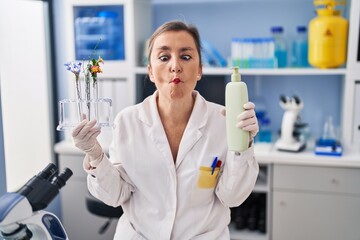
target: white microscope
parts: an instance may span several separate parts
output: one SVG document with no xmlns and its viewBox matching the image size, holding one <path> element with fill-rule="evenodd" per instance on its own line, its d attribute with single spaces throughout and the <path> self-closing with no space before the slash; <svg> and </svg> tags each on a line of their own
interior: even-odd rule
<svg viewBox="0 0 360 240">
<path fill-rule="evenodd" d="M 37 175 L 30 179 L 19 191 L 7 193 L 0 197 L 0 239 L 9 240 L 28 240 L 32 239 L 37 240 L 68 240 L 67 234 L 58 218 L 53 214 L 42 209 L 46 208 L 59 192 L 59 189 L 63 187 L 68 179 L 72 176 L 72 171 L 67 168 L 57 176 L 58 168 L 53 164 L 51 163 Z"/>
<path fill-rule="evenodd" d="M 293 96 L 292 98 L 281 95 L 280 100 L 280 105 L 285 111 L 282 119 L 281 132 L 281 137 L 276 141 L 275 146 L 276 149 L 281 151 L 296 152 L 302 151 L 306 146 L 305 140 L 301 138 L 294 136 L 296 122 L 297 122 L 300 112 L 304 105 L 298 96 Z"/>
</svg>

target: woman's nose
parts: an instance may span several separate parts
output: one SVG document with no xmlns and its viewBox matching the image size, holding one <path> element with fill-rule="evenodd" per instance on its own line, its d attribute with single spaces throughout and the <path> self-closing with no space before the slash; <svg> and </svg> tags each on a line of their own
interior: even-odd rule
<svg viewBox="0 0 360 240">
<path fill-rule="evenodd" d="M 174 60 L 171 66 L 171 72 L 176 73 L 180 73 L 182 70 L 181 66 L 179 62 L 180 61 Z"/>
</svg>

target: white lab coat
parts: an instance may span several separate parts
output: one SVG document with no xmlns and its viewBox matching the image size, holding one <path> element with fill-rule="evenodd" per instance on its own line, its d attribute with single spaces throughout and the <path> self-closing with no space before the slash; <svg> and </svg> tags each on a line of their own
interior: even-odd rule
<svg viewBox="0 0 360 240">
<path fill-rule="evenodd" d="M 249 196 L 255 184 L 259 168 L 254 156 L 252 147 L 237 156 L 232 152 L 228 152 L 227 147 L 225 124 L 225 118 L 219 111 L 224 107 L 207 101 L 197 92 L 193 91 L 196 98 L 194 107 L 181 141 L 175 165 L 170 148 L 158 112 L 156 102 L 157 92 L 145 99 L 142 103 L 126 108 L 118 114 L 114 122 L 115 126 L 113 140 L 109 150 L 109 159 L 105 156 L 97 168 L 90 170 L 88 159 L 84 158 L 84 167 L 88 174 L 88 188 L 92 195 L 111 206 L 122 206 L 124 213 L 119 221 L 114 239 L 185 240 L 230 239 L 228 227 L 230 220 L 230 207 L 238 206 Z M 208 170 L 200 170 L 200 166 L 210 167 L 215 157 L 222 161 L 222 166 L 212 175 Z"/>
</svg>

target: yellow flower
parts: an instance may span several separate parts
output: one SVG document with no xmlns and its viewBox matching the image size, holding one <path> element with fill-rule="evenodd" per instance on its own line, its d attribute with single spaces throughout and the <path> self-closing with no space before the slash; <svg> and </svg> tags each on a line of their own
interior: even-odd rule
<svg viewBox="0 0 360 240">
<path fill-rule="evenodd" d="M 100 67 L 101 66 L 91 66 L 90 68 L 90 72 L 93 74 L 98 73 L 102 73 L 102 71 Z"/>
<path fill-rule="evenodd" d="M 100 63 L 104 63 L 104 61 L 99 55 L 99 57 L 96 63 L 97 63 L 97 65 Z"/>
</svg>

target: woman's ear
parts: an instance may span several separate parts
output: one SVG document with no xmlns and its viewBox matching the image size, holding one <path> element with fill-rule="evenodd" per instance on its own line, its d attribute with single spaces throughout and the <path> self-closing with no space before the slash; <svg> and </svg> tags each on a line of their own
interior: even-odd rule
<svg viewBox="0 0 360 240">
<path fill-rule="evenodd" d="M 154 77 L 152 71 L 152 69 L 149 63 L 147 67 L 147 68 L 150 81 L 153 82 L 154 82 Z"/>
<path fill-rule="evenodd" d="M 202 65 L 200 65 L 199 73 L 198 73 L 197 78 L 198 82 L 201 78 L 202 76 Z"/>
</svg>

